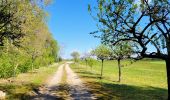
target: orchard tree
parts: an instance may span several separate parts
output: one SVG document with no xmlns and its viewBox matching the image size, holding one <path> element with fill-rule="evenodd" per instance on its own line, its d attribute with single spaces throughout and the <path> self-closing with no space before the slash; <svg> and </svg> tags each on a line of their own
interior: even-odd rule
<svg viewBox="0 0 170 100">
<path fill-rule="evenodd" d="M 112 57 L 117 60 L 118 64 L 119 74 L 118 82 L 122 81 L 121 80 L 121 60 L 123 59 L 130 58 L 133 53 L 133 50 L 132 45 L 131 45 L 127 42 L 120 42 L 122 43 L 118 43 L 114 46 L 111 46 L 113 51 Z"/>
<path fill-rule="evenodd" d="M 71 55 L 76 63 L 77 62 L 78 62 L 80 56 L 79 52 L 75 51 L 71 53 Z"/>
<path fill-rule="evenodd" d="M 103 71 L 103 63 L 105 59 L 109 59 L 110 55 L 111 57 L 111 52 L 110 48 L 104 45 L 99 45 L 99 46 L 95 48 L 92 52 L 92 54 L 96 56 L 96 57 L 102 61 L 101 72 L 101 76 L 100 76 L 102 79 Z"/>
<path fill-rule="evenodd" d="M 90 53 L 86 52 L 84 52 L 82 58 L 84 61 L 85 59 L 86 67 L 87 67 L 88 62 L 88 58 L 92 55 Z"/>
<path fill-rule="evenodd" d="M 100 29 L 92 34 L 96 34 L 99 32 L 98 36 L 101 36 L 103 42 L 108 42 L 113 44 L 114 45 L 123 41 L 130 41 L 134 42 L 138 46 L 138 50 L 139 58 L 156 58 L 163 59 L 166 63 L 167 77 L 168 89 L 168 93 L 170 96 L 170 1 L 168 0 L 97 0 L 97 4 L 94 8 L 93 10 L 92 10 L 90 6 L 88 8 L 92 15 L 98 23 L 98 28 Z M 156 48 L 154 49 L 149 49 L 151 48 Z M 170 98 L 169 95 L 168 98 Z"/>
<path fill-rule="evenodd" d="M 94 59 L 90 57 L 87 57 L 89 58 L 85 58 L 87 59 L 87 63 L 88 65 L 91 69 L 92 72 L 92 69 L 95 63 L 95 59 Z"/>
</svg>

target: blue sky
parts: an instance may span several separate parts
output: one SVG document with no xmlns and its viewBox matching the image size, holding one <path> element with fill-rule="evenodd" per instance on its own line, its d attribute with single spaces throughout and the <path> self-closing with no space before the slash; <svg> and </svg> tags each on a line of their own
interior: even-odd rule
<svg viewBox="0 0 170 100">
<path fill-rule="evenodd" d="M 62 47 L 61 51 L 64 58 L 70 58 L 70 53 L 74 51 L 78 51 L 82 53 L 88 51 L 93 48 L 100 44 L 100 40 L 95 38 L 91 35 L 89 33 L 94 31 L 97 30 L 95 21 L 92 18 L 89 14 L 88 9 L 87 11 L 88 5 L 89 3 L 93 3 L 96 1 L 90 0 L 53 0 L 53 3 L 47 7 L 47 11 L 49 12 L 50 16 L 48 22 L 48 26 L 55 39 L 57 40 Z"/>
</svg>

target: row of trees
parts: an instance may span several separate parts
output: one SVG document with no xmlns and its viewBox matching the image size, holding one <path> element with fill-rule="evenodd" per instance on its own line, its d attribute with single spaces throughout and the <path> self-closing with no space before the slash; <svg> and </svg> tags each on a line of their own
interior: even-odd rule
<svg viewBox="0 0 170 100">
<path fill-rule="evenodd" d="M 92 54 L 97 57 L 97 59 L 101 60 L 102 64 L 101 69 L 101 77 L 102 79 L 103 71 L 103 66 L 104 60 L 117 60 L 119 72 L 119 76 L 118 81 L 119 83 L 121 80 L 121 60 L 124 59 L 131 58 L 132 54 L 134 53 L 133 49 L 129 43 L 125 42 L 124 43 L 117 45 L 113 47 L 112 46 L 110 47 L 107 45 L 101 45 L 97 47 L 93 50 L 92 49 Z"/>
<path fill-rule="evenodd" d="M 56 61 L 57 59 L 59 47 L 56 41 L 52 36 L 46 24 L 47 13 L 44 11 L 44 7 L 49 3 L 49 0 L 1 0 L 0 3 L 0 77 L 3 78 L 14 76 L 18 73 L 26 72 L 33 69 L 38 68 L 41 66 L 44 66 Z"/>
<path fill-rule="evenodd" d="M 118 45 L 118 44 L 115 46 L 114 47 L 106 45 L 100 45 L 94 49 L 89 53 L 84 53 L 82 57 L 82 61 L 83 59 L 86 63 L 86 67 L 89 66 L 90 66 L 92 70 L 92 68 L 95 63 L 96 60 L 93 58 L 97 57 L 98 60 L 101 60 L 101 71 L 100 78 L 102 78 L 103 74 L 104 59 L 105 60 L 117 60 L 118 64 L 119 74 L 118 82 L 122 81 L 121 80 L 121 60 L 124 59 L 131 58 L 132 54 L 134 54 L 134 52 L 133 48 L 132 48 L 130 43 L 126 42 L 125 42 L 123 43 L 122 43 Z M 73 58 L 76 63 L 80 58 L 80 54 L 79 53 L 75 51 L 76 52 L 72 52 L 71 55 Z"/>
<path fill-rule="evenodd" d="M 137 59 L 148 58 L 158 58 L 164 60 L 166 63 L 167 76 L 168 90 L 168 96 L 170 96 L 170 1 L 168 0 L 114 0 L 97 0 L 97 6 L 96 4 L 94 8 L 89 5 L 88 10 L 89 8 L 90 13 L 93 17 L 98 23 L 98 26 L 97 24 L 99 30 L 91 33 L 100 37 L 103 43 L 107 44 L 111 44 L 113 47 L 117 44 L 119 43 L 120 44 L 125 41 L 132 42 L 135 44 L 135 50 L 137 54 L 138 54 Z"/>
</svg>

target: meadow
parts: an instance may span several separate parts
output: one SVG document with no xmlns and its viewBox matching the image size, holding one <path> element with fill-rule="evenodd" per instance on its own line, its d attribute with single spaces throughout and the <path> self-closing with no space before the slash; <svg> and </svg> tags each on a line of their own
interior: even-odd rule
<svg viewBox="0 0 170 100">
<path fill-rule="evenodd" d="M 99 78 L 100 74 L 101 67 L 101 63 L 100 61 L 96 61 L 91 70 L 90 66 L 86 66 L 85 62 L 81 62 L 78 64 L 73 64 L 71 65 L 75 72 L 79 74 L 80 77 L 84 80 L 86 85 L 89 87 L 91 92 L 95 94 L 98 99 L 111 100 L 111 99 L 116 100 L 166 100 L 168 95 L 167 90 L 167 85 L 166 72 L 165 65 L 164 61 L 158 60 L 154 60 L 146 59 L 141 61 L 133 62 L 131 65 L 131 62 L 127 60 L 122 61 L 122 68 L 121 66 L 122 72 L 122 78 L 121 82 L 117 82 L 118 78 L 118 70 L 117 61 L 113 60 L 114 61 L 104 61 L 103 78 L 101 79 Z"/>
</svg>

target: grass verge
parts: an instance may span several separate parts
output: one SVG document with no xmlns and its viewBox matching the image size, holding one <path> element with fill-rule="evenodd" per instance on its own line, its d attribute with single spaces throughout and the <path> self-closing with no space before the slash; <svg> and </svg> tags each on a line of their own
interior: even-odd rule
<svg viewBox="0 0 170 100">
<path fill-rule="evenodd" d="M 34 96 L 34 92 L 31 91 L 33 90 L 44 84 L 45 84 L 46 80 L 52 75 L 56 72 L 57 69 L 59 64 L 54 64 L 52 65 L 51 65 L 47 67 L 42 67 L 38 69 L 34 70 L 34 72 L 31 72 L 20 74 L 16 77 L 15 78 L 3 79 L 0 80 L 0 90 L 3 90 L 7 95 L 6 99 L 9 100 L 29 100 L 29 99 L 33 94 Z"/>
</svg>

